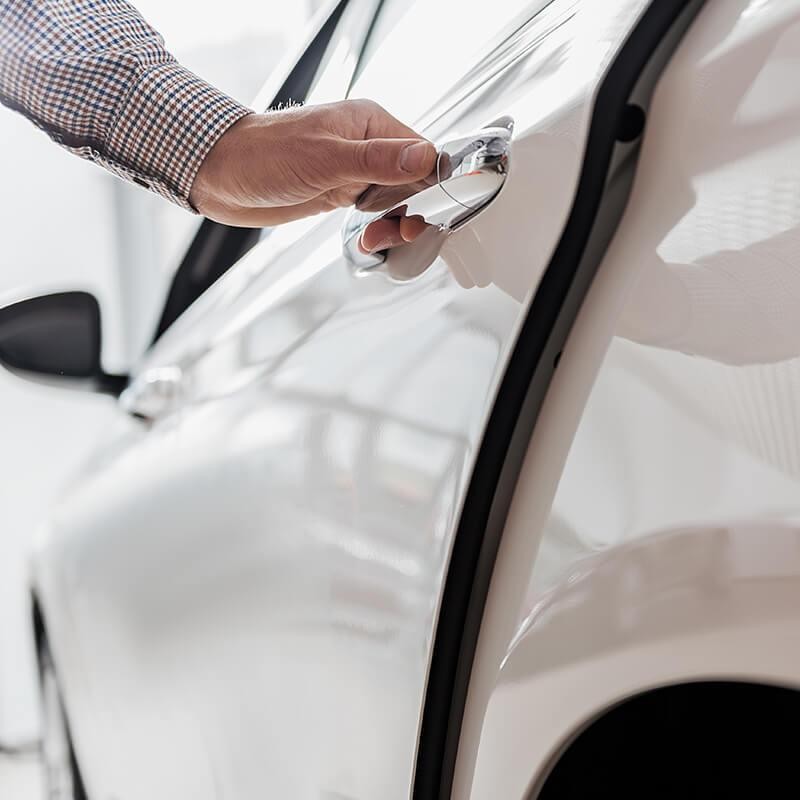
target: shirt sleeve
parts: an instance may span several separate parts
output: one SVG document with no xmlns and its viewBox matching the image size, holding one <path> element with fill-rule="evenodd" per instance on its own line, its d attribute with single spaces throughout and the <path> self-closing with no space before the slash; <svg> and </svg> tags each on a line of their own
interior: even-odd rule
<svg viewBox="0 0 800 800">
<path fill-rule="evenodd" d="M 118 176 L 141 185 L 190 210 L 189 195 L 197 170 L 219 137 L 250 110 L 186 70 L 166 51 L 163 40 L 126 0 L 0 0 L 0 103 L 20 112 L 66 149 L 101 166 Z"/>
</svg>

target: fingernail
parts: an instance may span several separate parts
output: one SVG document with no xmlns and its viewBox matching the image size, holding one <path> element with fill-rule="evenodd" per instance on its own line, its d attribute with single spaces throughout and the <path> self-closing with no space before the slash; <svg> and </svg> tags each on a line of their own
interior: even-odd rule
<svg viewBox="0 0 800 800">
<path fill-rule="evenodd" d="M 402 170 L 408 173 L 415 174 L 419 173 L 429 158 L 432 146 L 429 142 L 420 142 L 406 146 L 401 153 L 400 162 L 400 166 Z"/>
</svg>

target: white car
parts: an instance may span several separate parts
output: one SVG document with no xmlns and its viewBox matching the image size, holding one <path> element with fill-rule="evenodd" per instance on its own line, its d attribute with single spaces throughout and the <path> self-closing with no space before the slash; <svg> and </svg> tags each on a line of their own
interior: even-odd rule
<svg viewBox="0 0 800 800">
<path fill-rule="evenodd" d="M 800 1 L 791 0 L 512 0 L 351 0 L 336 5 L 280 91 L 316 101 L 368 96 L 439 143 L 439 182 L 276 230 L 265 237 L 206 224 L 180 270 L 154 346 L 130 376 L 105 376 L 100 367 L 99 315 L 86 294 L 31 299 L 0 313 L 0 361 L 22 372 L 63 373 L 120 392 L 120 435 L 99 453 L 53 514 L 35 555 L 31 586 L 48 724 L 44 749 L 52 797 L 133 800 L 291 798 L 315 800 L 793 796 L 800 653 L 800 140 Z M 400 216 L 423 215 L 429 228 L 415 243 L 367 257 L 358 246 L 364 228 Z"/>
</svg>

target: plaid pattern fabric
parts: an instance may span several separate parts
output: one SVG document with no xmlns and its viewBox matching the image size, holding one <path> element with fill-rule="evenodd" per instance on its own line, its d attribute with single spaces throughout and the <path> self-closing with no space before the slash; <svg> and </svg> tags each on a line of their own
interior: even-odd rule
<svg viewBox="0 0 800 800">
<path fill-rule="evenodd" d="M 220 136 L 249 110 L 182 67 L 165 49 L 163 40 L 126 0 L 0 0 L 0 103 L 22 113 L 58 143 L 79 156 L 98 163 L 119 177 L 138 183 L 192 211 L 188 198 L 197 169 Z"/>
</svg>

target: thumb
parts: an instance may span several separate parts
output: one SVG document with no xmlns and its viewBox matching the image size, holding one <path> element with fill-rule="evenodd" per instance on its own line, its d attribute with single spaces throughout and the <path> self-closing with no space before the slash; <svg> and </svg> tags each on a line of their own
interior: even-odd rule
<svg viewBox="0 0 800 800">
<path fill-rule="evenodd" d="M 361 141 L 343 141 L 344 151 L 340 163 L 339 173 L 342 179 L 352 183 L 375 184 L 388 186 L 401 185 L 424 179 L 434 171 L 437 155 L 434 145 L 425 140 L 415 139 L 368 139 Z"/>
</svg>

